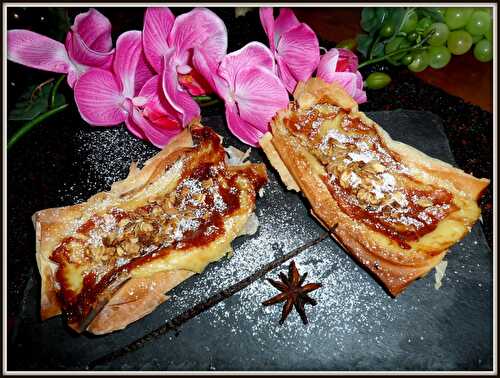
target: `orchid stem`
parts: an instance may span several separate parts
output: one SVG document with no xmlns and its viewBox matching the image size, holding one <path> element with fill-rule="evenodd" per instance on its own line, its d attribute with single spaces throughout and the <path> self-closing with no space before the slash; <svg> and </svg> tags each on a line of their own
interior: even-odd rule
<svg viewBox="0 0 500 378">
<path fill-rule="evenodd" d="M 200 107 L 205 107 L 213 105 L 220 102 L 220 100 L 218 99 L 214 99 L 211 101 L 200 103 Z"/>
<path fill-rule="evenodd" d="M 415 45 L 408 48 L 400 49 L 392 52 L 381 57 L 376 58 L 365 61 L 358 65 L 358 69 L 360 69 L 368 65 L 382 61 L 389 57 L 400 54 L 400 53 L 412 51 L 418 49 L 428 49 L 428 47 L 422 47 L 422 45 L 435 33 L 431 32 L 429 34 L 418 43 Z"/>
<path fill-rule="evenodd" d="M 8 150 L 21 138 L 32 129 L 32 128 L 51 116 L 60 112 L 66 108 L 70 104 L 64 104 L 58 107 L 41 114 L 23 126 L 8 140 L 7 149 Z"/>
<path fill-rule="evenodd" d="M 55 107 L 55 102 L 58 88 L 65 77 L 67 75 L 61 75 L 59 79 L 57 80 L 52 89 L 51 94 L 50 105 L 50 109 L 54 109 Z"/>
</svg>

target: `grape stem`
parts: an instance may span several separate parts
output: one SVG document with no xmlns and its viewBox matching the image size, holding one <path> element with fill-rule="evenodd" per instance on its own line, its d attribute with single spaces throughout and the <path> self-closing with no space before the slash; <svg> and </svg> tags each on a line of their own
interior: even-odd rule
<svg viewBox="0 0 500 378">
<path fill-rule="evenodd" d="M 434 33 L 432 30 L 424 39 L 415 45 L 408 48 L 399 49 L 392 52 L 381 57 L 376 58 L 367 60 L 358 65 L 358 69 L 360 69 L 371 64 L 377 63 L 387 59 L 387 58 L 404 52 L 408 52 L 421 48 L 424 49 L 428 49 L 428 47 L 424 47 L 422 48 L 422 46 Z"/>
<path fill-rule="evenodd" d="M 369 54 L 368 55 L 371 60 L 373 56 L 373 51 L 375 46 L 380 40 L 381 36 L 379 30 L 379 32 L 373 43 L 371 45 L 369 50 Z"/>
</svg>

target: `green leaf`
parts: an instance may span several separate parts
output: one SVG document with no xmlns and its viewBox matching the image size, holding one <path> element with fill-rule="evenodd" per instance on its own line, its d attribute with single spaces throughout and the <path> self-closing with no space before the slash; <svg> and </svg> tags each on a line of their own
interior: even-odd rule
<svg viewBox="0 0 500 378">
<path fill-rule="evenodd" d="M 53 83 L 42 86 L 40 90 L 37 90 L 35 85 L 29 87 L 20 97 L 8 115 L 8 120 L 15 121 L 28 121 L 33 119 L 40 114 L 48 110 L 49 104 L 49 97 Z"/>
<path fill-rule="evenodd" d="M 404 22 L 412 10 L 411 9 L 399 8 L 395 8 L 391 14 L 391 21 L 394 25 L 395 31 L 394 35 L 398 34 L 401 30 Z"/>
<path fill-rule="evenodd" d="M 52 90 L 54 86 L 54 81 L 37 86 L 32 85 L 23 93 L 15 104 L 13 109 L 9 113 L 8 120 L 13 121 L 28 121 L 32 120 L 41 114 L 49 110 L 50 106 L 50 98 Z M 54 107 L 58 107 L 66 103 L 65 96 L 58 92 L 55 96 Z"/>
<path fill-rule="evenodd" d="M 428 17 L 435 22 L 443 22 L 444 20 L 442 14 L 437 11 L 436 8 L 431 8 L 419 7 L 415 9 L 417 13 L 419 17 L 419 18 Z"/>
<path fill-rule="evenodd" d="M 369 35 L 365 34 L 359 34 L 357 37 L 357 50 L 363 55 L 361 56 L 367 57 L 369 48 L 371 45 L 373 41 L 373 37 Z"/>
<path fill-rule="evenodd" d="M 66 101 L 65 96 L 61 93 L 57 93 L 55 97 L 54 107 L 58 107 L 66 103 Z"/>
<path fill-rule="evenodd" d="M 370 33 L 371 32 L 379 29 L 382 24 L 387 18 L 388 14 L 387 8 L 377 7 L 379 8 L 363 8 L 361 15 L 361 20 L 360 24 L 363 30 Z"/>
<path fill-rule="evenodd" d="M 383 56 L 384 54 L 384 50 L 385 44 L 382 42 L 377 42 L 373 47 L 372 52 L 372 56 L 373 58 L 377 58 Z"/>
<path fill-rule="evenodd" d="M 373 8 L 363 8 L 361 15 L 361 19 L 360 24 L 363 30 L 369 32 L 373 30 L 375 19 L 375 9 Z"/>
<path fill-rule="evenodd" d="M 387 20 L 390 15 L 392 8 L 388 8 L 378 7 L 375 12 L 377 19 L 378 25 L 377 29 Z"/>
</svg>

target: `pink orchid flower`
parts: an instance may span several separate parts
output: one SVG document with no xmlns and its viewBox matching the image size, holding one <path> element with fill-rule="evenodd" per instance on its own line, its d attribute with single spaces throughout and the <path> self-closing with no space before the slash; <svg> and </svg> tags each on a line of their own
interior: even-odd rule
<svg viewBox="0 0 500 378">
<path fill-rule="evenodd" d="M 91 125 L 100 126 L 112 126 L 125 122 L 129 130 L 139 138 L 147 139 L 160 148 L 167 144 L 173 136 L 177 135 L 183 129 L 179 119 L 180 115 L 169 105 L 161 95 L 161 79 L 159 75 L 154 75 L 145 58 L 142 48 L 142 37 L 140 31 L 130 31 L 122 34 L 117 40 L 115 58 L 113 64 L 113 72 L 101 69 L 92 69 L 81 76 L 74 88 L 76 104 L 83 119 Z"/>
<path fill-rule="evenodd" d="M 269 122 L 278 110 L 285 108 L 288 104 L 289 100 L 287 91 L 283 84 L 275 74 L 275 65 L 273 56 L 270 50 L 262 44 L 257 42 L 251 42 L 239 50 L 225 56 L 219 65 L 211 59 L 206 54 L 204 49 L 195 49 L 193 57 L 194 66 L 207 80 L 218 95 L 224 100 L 226 108 L 226 118 L 230 131 L 243 142 L 253 146 L 258 146 L 260 138 L 269 130 Z"/>
<path fill-rule="evenodd" d="M 338 48 L 340 49 L 333 48 L 322 56 L 319 65 L 318 64 L 317 76 L 321 78 L 328 83 L 335 82 L 341 85 L 352 98 L 358 103 L 363 103 L 367 101 L 366 93 L 363 90 L 363 79 L 361 73 L 357 70 L 358 64 L 358 58 L 353 52 L 348 49 Z"/>
<path fill-rule="evenodd" d="M 91 9 L 76 16 L 74 23 L 66 37 L 65 44 L 28 30 L 9 30 L 7 35 L 8 47 L 7 56 L 9 60 L 34 68 L 48 71 L 68 74 L 68 83 L 71 88 L 82 74 L 92 67 L 99 67 L 103 69 L 110 69 L 113 59 L 111 32 L 111 25 L 108 19 L 95 9 Z"/>
<path fill-rule="evenodd" d="M 205 8 L 197 8 L 176 18 L 168 8 L 148 8 L 145 15 L 143 35 L 144 52 L 149 62 L 156 72 L 162 75 L 162 86 L 167 100 L 175 110 L 182 114 L 182 123 L 185 127 L 191 120 L 199 116 L 200 110 L 198 105 L 190 95 L 197 96 L 207 93 L 210 87 L 206 81 L 192 66 L 192 59 L 193 49 L 200 49 L 211 60 L 219 63 L 227 52 L 227 32 L 223 21 L 211 11 Z"/>
<path fill-rule="evenodd" d="M 278 17 L 274 21 L 273 8 L 260 8 L 260 19 L 265 32 L 269 40 L 269 44 L 277 63 L 278 74 L 281 79 L 290 93 L 294 91 L 298 81 L 305 81 L 309 79 L 316 68 L 320 60 L 319 43 L 317 37 L 313 30 L 307 25 L 298 21 L 292 10 L 286 8 L 282 8 Z"/>
</svg>

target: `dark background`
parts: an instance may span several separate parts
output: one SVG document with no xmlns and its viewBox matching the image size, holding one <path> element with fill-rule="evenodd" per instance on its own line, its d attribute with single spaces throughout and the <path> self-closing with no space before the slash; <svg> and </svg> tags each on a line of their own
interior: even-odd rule
<svg viewBox="0 0 500 378">
<path fill-rule="evenodd" d="M 70 105 L 68 109 L 40 125 L 12 148 L 8 153 L 7 170 L 8 207 L 7 212 L 9 222 L 7 235 L 8 307 L 9 332 L 16 319 L 26 283 L 36 269 L 34 254 L 34 234 L 30 217 L 36 211 L 44 208 L 72 204 L 71 199 L 52 189 L 62 180 L 72 182 L 95 180 L 89 173 L 77 166 L 68 167 L 64 162 L 75 153 L 76 146 L 68 142 L 77 130 L 96 131 L 82 121 L 73 103 L 72 93 L 65 83 L 61 87 Z M 391 74 L 393 81 L 389 86 L 381 90 L 368 92 L 368 102 L 360 106 L 361 111 L 371 111 L 404 109 L 429 111 L 440 117 L 452 151 L 459 167 L 476 176 L 492 179 L 493 118 L 491 113 L 426 83 L 407 70 L 381 64 L 362 70 L 363 76 L 374 70 L 385 71 Z M 9 8 L 7 13 L 8 29 L 21 28 L 32 30 L 63 42 L 68 27 L 77 13 L 84 12 L 88 8 Z M 258 13 L 253 11 L 235 20 L 233 8 L 212 8 L 226 23 L 229 39 L 228 52 L 236 50 L 252 40 L 259 40 L 267 45 L 267 39 L 261 28 Z M 8 103 L 9 110 L 26 87 L 58 76 L 51 73 L 39 71 L 9 62 L 7 67 Z M 124 31 L 142 28 L 144 8 L 98 8 L 113 24 L 113 41 Z M 490 185 L 481 202 L 483 221 L 482 226 L 489 244 L 492 249 L 492 193 Z M 221 114 L 222 110 L 220 104 L 203 110 L 203 116 Z M 329 48 L 335 45 L 336 40 L 327 40 L 320 38 L 320 45 Z M 8 125 L 8 136 L 12 134 L 20 124 L 11 121 Z M 106 189 L 105 183 L 97 183 L 93 192 Z M 175 15 L 186 12 L 188 8 L 172 8 Z M 69 25 L 60 22 L 67 16 Z"/>
</svg>

